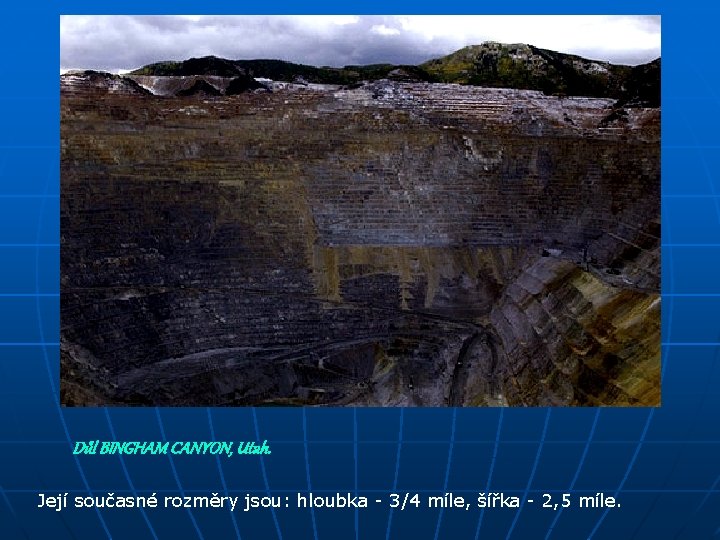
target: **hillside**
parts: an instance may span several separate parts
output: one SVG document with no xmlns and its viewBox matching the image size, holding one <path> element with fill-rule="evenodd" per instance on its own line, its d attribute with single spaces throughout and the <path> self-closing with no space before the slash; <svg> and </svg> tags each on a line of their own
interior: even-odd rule
<svg viewBox="0 0 720 540">
<path fill-rule="evenodd" d="M 480 45 L 468 46 L 444 57 L 424 63 L 421 67 L 434 76 L 445 82 L 485 86 L 540 90 L 547 94 L 580 95 L 598 97 L 619 97 L 623 83 L 629 76 L 632 68 L 560 53 L 523 44 L 504 44 L 487 42 Z"/>
<path fill-rule="evenodd" d="M 539 48 L 530 45 L 487 42 L 480 45 L 472 45 L 440 58 L 434 59 L 417 66 L 387 64 L 349 65 L 341 68 L 318 67 L 279 60 L 231 60 L 210 56 L 177 62 L 167 61 L 150 64 L 134 71 L 130 75 L 153 76 L 204 76 L 265 78 L 278 81 L 327 84 L 352 85 L 383 79 L 392 79 L 415 82 L 439 82 L 488 87 L 538 90 L 548 94 L 597 97 L 619 99 L 625 106 L 660 105 L 660 60 L 636 67 L 612 64 Z"/>
<path fill-rule="evenodd" d="M 153 76 L 215 76 L 228 77 L 247 76 L 289 82 L 299 81 L 311 83 L 348 85 L 359 83 L 364 80 L 376 80 L 386 78 L 399 78 L 409 80 L 436 82 L 437 80 L 420 67 L 389 64 L 356 65 L 346 66 L 342 68 L 318 67 L 279 60 L 266 59 L 246 60 L 228 60 L 210 56 L 199 58 L 194 58 L 180 62 L 165 61 L 147 65 L 131 72 L 130 75 Z"/>
</svg>

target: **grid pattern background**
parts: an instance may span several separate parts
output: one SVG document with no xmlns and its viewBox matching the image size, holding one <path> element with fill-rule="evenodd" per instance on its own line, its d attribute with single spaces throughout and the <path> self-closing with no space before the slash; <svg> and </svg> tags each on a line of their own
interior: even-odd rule
<svg viewBox="0 0 720 540">
<path fill-rule="evenodd" d="M 648 1 L 623 2 L 623 12 L 663 14 L 663 224 L 663 406 L 656 409 L 324 409 L 108 408 L 64 409 L 59 406 L 59 154 L 58 9 L 65 13 L 153 11 L 151 5 L 135 1 L 99 5 L 78 1 L 57 5 L 12 5 L 0 23 L 6 51 L 1 60 L 4 84 L 0 90 L 5 129 L 0 132 L 0 487 L 0 538 L 19 538 L 314 538 L 471 538 L 703 539 L 720 536 L 720 279 L 720 87 L 714 57 L 718 9 L 693 0 L 676 7 Z M 37 508 L 37 493 L 104 494 L 269 495 L 293 497 L 311 491 L 315 494 L 356 493 L 384 500 L 365 509 L 280 509 L 233 513 L 219 509 L 67 510 L 60 512 Z M 72 456 L 73 442 L 91 440 L 269 440 L 272 456 L 199 457 L 195 456 Z M 390 509 L 388 493 L 438 495 L 448 491 L 474 501 L 480 492 L 502 492 L 535 500 L 516 509 Z M 542 509 L 542 494 L 594 495 L 597 491 L 617 497 L 622 506 L 616 509 Z M 238 8 L 220 1 L 198 5 L 183 0 L 172 5 L 174 13 L 231 12 Z M 424 12 L 439 7 L 399 1 L 382 7 L 389 12 Z M 559 1 L 549 8 L 556 13 L 595 12 L 592 6 Z M 452 1 L 440 8 L 459 13 L 476 11 L 480 8 Z M 518 12 L 537 12 L 537 5 L 522 0 L 511 7 Z M 315 4 L 303 8 L 319 13 L 337 11 L 336 6 Z M 276 4 L 264 12 L 298 11 L 290 4 Z M 345 5 L 344 12 L 362 12 L 362 5 Z"/>
</svg>

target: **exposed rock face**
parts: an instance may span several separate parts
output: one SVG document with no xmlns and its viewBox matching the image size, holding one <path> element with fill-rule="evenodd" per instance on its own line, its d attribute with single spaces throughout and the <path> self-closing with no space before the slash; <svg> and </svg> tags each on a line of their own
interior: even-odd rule
<svg viewBox="0 0 720 540">
<path fill-rule="evenodd" d="M 293 89 L 207 100 L 62 91 L 62 398 L 66 404 L 121 403 L 180 405 L 338 404 L 351 405 L 653 405 L 659 404 L 660 334 L 659 303 L 659 110 L 644 108 L 624 109 L 624 122 L 604 122 L 615 100 L 550 97 L 539 92 L 436 84 L 379 81 L 351 90 Z"/>
<path fill-rule="evenodd" d="M 188 95 L 192 88 L 198 85 L 208 84 L 224 93 L 229 83 L 233 79 L 225 77 L 205 75 L 181 76 L 156 76 L 134 75 L 128 75 L 125 77 L 132 80 L 152 94 L 160 96 L 177 96 Z"/>
<path fill-rule="evenodd" d="M 71 72 L 61 75 L 61 84 L 62 90 L 66 96 L 78 91 L 85 96 L 92 93 L 107 94 L 144 95 L 149 95 L 152 93 L 131 79 L 107 73 L 90 70 L 85 71 Z"/>
<path fill-rule="evenodd" d="M 267 88 L 265 86 L 259 83 L 249 76 L 239 76 L 232 79 L 229 83 L 226 89 L 226 95 L 237 95 L 252 90 Z"/>
<path fill-rule="evenodd" d="M 192 86 L 186 89 L 180 90 L 177 93 L 178 96 L 217 96 L 221 95 L 221 91 L 203 79 L 199 79 L 194 82 Z"/>
<path fill-rule="evenodd" d="M 210 97 L 224 95 L 235 95 L 260 89 L 268 89 L 265 85 L 248 76 L 242 75 L 234 77 L 226 77 L 206 75 L 174 76 L 129 75 L 126 77 L 154 95 L 163 96 L 185 97 L 194 95 Z"/>
</svg>

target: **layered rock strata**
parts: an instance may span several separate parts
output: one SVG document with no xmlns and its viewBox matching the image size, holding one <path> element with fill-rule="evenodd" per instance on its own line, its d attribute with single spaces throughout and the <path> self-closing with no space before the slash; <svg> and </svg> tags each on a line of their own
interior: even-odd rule
<svg viewBox="0 0 720 540">
<path fill-rule="evenodd" d="M 107 90 L 76 77 L 63 83 L 61 96 L 62 400 L 67 406 L 106 403 L 161 405 L 428 405 L 433 406 L 658 405 L 660 392 L 659 245 L 659 110 L 634 108 L 612 116 L 613 99 L 551 97 L 532 91 L 379 81 L 354 89 L 294 87 L 261 94 L 175 97 L 152 96 L 129 84 L 127 91 Z M 179 82 L 163 81 L 164 88 L 179 87 Z"/>
</svg>

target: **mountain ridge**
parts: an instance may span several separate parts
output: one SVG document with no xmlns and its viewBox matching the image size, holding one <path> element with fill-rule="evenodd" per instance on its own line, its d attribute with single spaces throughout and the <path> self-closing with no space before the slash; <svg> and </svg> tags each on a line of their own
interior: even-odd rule
<svg viewBox="0 0 720 540">
<path fill-rule="evenodd" d="M 506 44 L 495 42 L 486 42 L 479 45 L 470 45 L 444 56 L 416 65 L 389 64 L 347 65 L 343 67 L 321 67 L 272 59 L 233 60 L 212 56 L 193 58 L 181 61 L 163 61 L 149 64 L 130 72 L 129 76 L 211 76 L 250 79 L 267 79 L 278 81 L 352 86 L 381 79 L 391 79 L 409 82 L 454 83 L 462 85 L 537 90 L 549 95 L 611 98 L 626 107 L 660 107 L 660 58 L 637 66 L 622 65 L 549 50 L 526 44 Z"/>
</svg>

